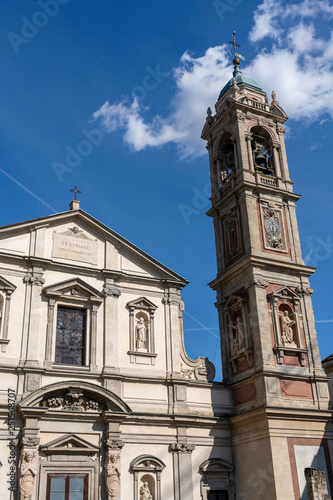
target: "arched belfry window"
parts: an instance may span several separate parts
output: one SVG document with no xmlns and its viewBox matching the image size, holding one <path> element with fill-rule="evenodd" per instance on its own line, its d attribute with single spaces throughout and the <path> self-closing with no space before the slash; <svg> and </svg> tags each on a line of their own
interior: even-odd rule
<svg viewBox="0 0 333 500">
<path fill-rule="evenodd" d="M 230 133 L 225 133 L 222 137 L 219 146 L 218 150 L 217 169 L 217 177 L 218 185 L 220 186 L 230 182 L 231 176 L 232 178 L 236 171 L 235 147 Z"/>
<path fill-rule="evenodd" d="M 251 146 L 253 158 L 253 162 L 255 170 L 267 175 L 275 176 L 275 172 L 273 156 L 273 149 L 272 140 L 270 134 L 264 128 L 259 126 L 256 126 L 251 129 L 252 137 Z"/>
</svg>

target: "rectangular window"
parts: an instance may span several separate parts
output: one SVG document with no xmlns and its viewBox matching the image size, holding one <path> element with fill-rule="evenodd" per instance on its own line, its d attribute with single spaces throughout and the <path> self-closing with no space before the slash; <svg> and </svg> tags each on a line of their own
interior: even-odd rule
<svg viewBox="0 0 333 500">
<path fill-rule="evenodd" d="M 67 364 L 81 366 L 85 364 L 84 355 L 85 355 L 86 329 L 86 310 L 59 306 L 57 313 L 56 343 L 55 354 L 55 363 L 60 364 Z"/>
<path fill-rule="evenodd" d="M 49 474 L 47 480 L 47 495 L 46 500 L 88 500 L 88 474 Z"/>
<path fill-rule="evenodd" d="M 210 490 L 208 493 L 208 500 L 228 500 L 228 492 L 225 490 Z"/>
</svg>

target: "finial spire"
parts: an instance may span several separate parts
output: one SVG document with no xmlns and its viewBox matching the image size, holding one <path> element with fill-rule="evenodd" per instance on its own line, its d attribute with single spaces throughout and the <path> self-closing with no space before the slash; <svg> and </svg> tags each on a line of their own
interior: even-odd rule
<svg viewBox="0 0 333 500">
<path fill-rule="evenodd" d="M 245 60 L 245 57 L 238 53 L 237 51 L 237 47 L 241 47 L 240 45 L 236 43 L 236 31 L 233 31 L 232 35 L 233 37 L 233 41 L 229 41 L 229 43 L 233 45 L 234 49 L 234 50 L 230 52 L 234 54 L 234 58 L 233 63 L 235 67 L 240 65 L 240 59 Z"/>
<path fill-rule="evenodd" d="M 79 190 L 78 189 L 76 185 L 75 184 L 74 189 L 69 189 L 71 190 L 69 191 L 74 193 L 74 197 L 69 206 L 70 208 L 70 210 L 76 210 L 80 208 L 80 202 L 77 198 L 77 194 L 81 194 L 81 191 Z"/>
</svg>

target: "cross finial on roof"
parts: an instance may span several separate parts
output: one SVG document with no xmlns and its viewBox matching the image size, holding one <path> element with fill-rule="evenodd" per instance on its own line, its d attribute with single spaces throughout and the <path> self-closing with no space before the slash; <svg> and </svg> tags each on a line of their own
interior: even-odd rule
<svg viewBox="0 0 333 500">
<path fill-rule="evenodd" d="M 246 60 L 244 59 L 246 58 L 237 52 L 237 47 L 240 47 L 240 45 L 236 43 L 236 39 L 235 34 L 236 36 L 236 31 L 233 31 L 232 35 L 233 37 L 233 41 L 229 41 L 229 43 L 233 45 L 234 49 L 232 52 L 234 54 L 234 58 L 233 62 L 234 66 L 238 66 L 240 63 L 240 59 Z"/>
<path fill-rule="evenodd" d="M 78 190 L 77 186 L 74 186 L 74 189 L 69 189 L 71 190 L 69 191 L 74 193 L 74 200 L 77 200 L 77 194 L 81 194 L 81 192 L 82 191 Z"/>
</svg>

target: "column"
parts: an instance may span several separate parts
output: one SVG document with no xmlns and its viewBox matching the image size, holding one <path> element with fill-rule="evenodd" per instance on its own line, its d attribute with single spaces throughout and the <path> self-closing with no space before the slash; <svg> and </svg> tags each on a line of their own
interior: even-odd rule
<svg viewBox="0 0 333 500">
<path fill-rule="evenodd" d="M 277 149 L 278 145 L 274 143 L 273 143 L 272 147 L 273 153 L 274 166 L 275 174 L 276 177 L 280 178 L 282 177 L 281 172 L 280 160 L 279 157 Z"/>
<path fill-rule="evenodd" d="M 53 362 L 52 356 L 52 352 L 54 321 L 54 313 L 56 300 L 55 299 L 50 297 L 49 300 L 48 310 L 47 327 L 46 339 L 45 356 L 45 365 L 47 368 L 52 366 Z"/>
<path fill-rule="evenodd" d="M 31 286 L 31 298 L 29 306 L 30 310 L 30 314 L 28 330 L 27 355 L 26 363 L 25 364 L 29 366 L 39 366 L 39 360 L 41 357 L 39 352 L 41 345 L 39 333 L 40 327 L 40 321 L 41 299 L 42 287 L 45 282 L 43 275 L 43 269 L 39 267 L 34 267 L 32 274 L 28 273 L 25 280 L 28 286 Z"/>
<path fill-rule="evenodd" d="M 3 326 L 1 342 L 1 350 L 2 352 L 6 352 L 6 348 L 9 341 L 8 337 L 9 317 L 11 298 L 12 290 L 7 290 L 6 293 L 4 308 L 3 315 Z"/>
<path fill-rule="evenodd" d="M 93 371 L 97 370 L 97 366 L 96 365 L 97 361 L 97 357 L 96 353 L 97 349 L 97 315 L 98 309 L 100 304 L 98 303 L 92 302 L 91 313 L 91 331 L 90 354 L 90 370 Z"/>
<path fill-rule="evenodd" d="M 252 138 L 251 135 L 246 135 L 246 139 L 248 155 L 249 164 L 249 168 L 251 172 L 255 172 L 252 150 L 251 143 Z"/>
<path fill-rule="evenodd" d="M 173 454 L 174 480 L 174 500 L 194 500 L 193 493 L 192 470 L 192 465 L 191 452 L 195 449 L 195 445 L 186 443 L 174 443 L 170 445 L 170 450 Z"/>
<path fill-rule="evenodd" d="M 112 278 L 106 278 L 103 291 L 105 296 L 104 305 L 105 309 L 104 316 L 104 372 L 109 370 L 114 371 L 119 368 L 118 351 L 118 300 L 121 294 L 119 287 L 117 284 L 116 279 Z M 133 350 L 131 344 L 129 350 Z"/>
</svg>

